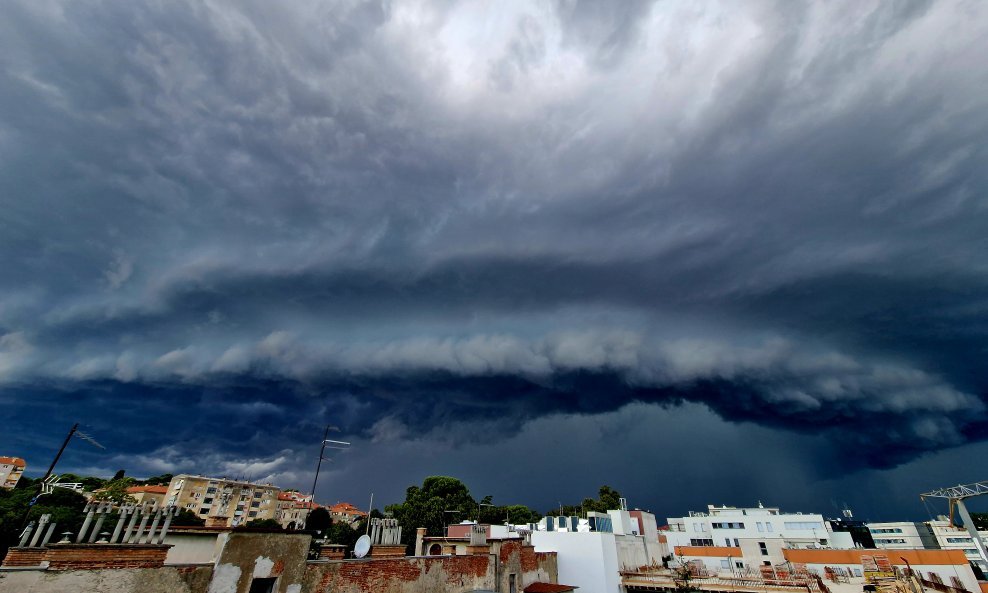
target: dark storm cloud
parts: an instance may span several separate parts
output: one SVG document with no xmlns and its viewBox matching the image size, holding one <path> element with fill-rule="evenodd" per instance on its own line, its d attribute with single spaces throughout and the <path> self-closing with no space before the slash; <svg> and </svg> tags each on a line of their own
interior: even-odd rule
<svg viewBox="0 0 988 593">
<path fill-rule="evenodd" d="M 395 2 L 293 4 L 180 2 L 163 4 L 52 2 L 11 3 L 0 26 L 0 393 L 17 419 L 62 407 L 107 431 L 157 418 L 142 440 L 116 443 L 148 470 L 191 464 L 203 471 L 237 466 L 299 479 L 297 437 L 332 415 L 359 439 L 370 439 L 389 417 L 407 441 L 452 422 L 496 427 L 506 440 L 540 418 L 613 417 L 637 402 L 674 406 L 698 402 L 727 420 L 810 434 L 853 460 L 820 459 L 831 471 L 894 466 L 927 453 L 983 440 L 986 426 L 986 236 L 986 15 L 980 4 L 886 3 L 618 3 L 608 6 L 569 1 L 501 7 Z M 196 439 L 208 442 L 215 457 L 195 462 Z M 265 465 L 265 447 L 279 451 L 277 465 Z M 451 442 L 471 442 L 466 427 Z"/>
</svg>

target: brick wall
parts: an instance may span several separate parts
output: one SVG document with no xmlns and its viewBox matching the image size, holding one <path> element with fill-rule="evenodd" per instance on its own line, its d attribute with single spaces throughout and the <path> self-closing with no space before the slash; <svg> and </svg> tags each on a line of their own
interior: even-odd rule
<svg viewBox="0 0 988 593">
<path fill-rule="evenodd" d="M 39 566 L 45 558 L 49 549 L 36 547 L 32 548 L 13 547 L 8 549 L 7 555 L 4 557 L 2 566 L 7 567 L 12 567 Z"/>
<path fill-rule="evenodd" d="M 495 561 L 492 555 L 477 556 L 427 557 L 408 557 L 389 559 L 368 559 L 309 563 L 305 581 L 302 590 L 307 593 L 420 593 L 430 591 L 462 592 L 483 589 L 492 589 L 495 582 Z"/>
<path fill-rule="evenodd" d="M 107 544 L 52 544 L 45 557 L 49 570 L 87 570 L 137 568 L 154 568 L 163 566 L 170 545 L 153 545 L 149 544 L 137 545 Z"/>
</svg>

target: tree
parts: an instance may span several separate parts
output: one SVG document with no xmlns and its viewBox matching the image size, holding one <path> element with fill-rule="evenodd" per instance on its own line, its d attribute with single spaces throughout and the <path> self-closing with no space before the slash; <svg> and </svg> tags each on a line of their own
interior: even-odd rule
<svg viewBox="0 0 988 593">
<path fill-rule="evenodd" d="M 111 478 L 111 481 L 115 481 L 122 480 L 125 476 L 125 470 L 121 469 L 114 474 L 113 478 Z"/>
<path fill-rule="evenodd" d="M 146 485 L 168 485 L 171 481 L 174 475 L 170 473 L 166 473 L 158 476 L 154 476 L 140 482 L 141 484 Z"/>
<path fill-rule="evenodd" d="M 0 489 L 0 557 L 5 556 L 7 548 L 17 544 L 26 513 L 30 521 L 36 521 L 43 514 L 51 514 L 51 521 L 56 523 L 56 535 L 68 531 L 77 533 L 82 523 L 86 501 L 84 497 L 70 490 L 57 489 L 49 495 L 39 496 L 34 506 L 28 505 L 38 492 L 38 481 L 23 477 L 13 490 Z"/>
<path fill-rule="evenodd" d="M 181 509 L 173 519 L 171 525 L 176 526 L 202 526 L 205 524 L 205 520 L 188 509 Z"/>
<path fill-rule="evenodd" d="M 465 484 L 456 478 L 445 476 L 432 476 L 426 478 L 421 487 L 411 485 L 406 491 L 406 498 L 403 503 L 388 505 L 385 510 L 391 513 L 402 527 L 402 543 L 409 547 L 414 540 L 416 529 L 424 526 L 428 536 L 445 536 L 447 525 L 469 517 L 476 517 L 478 506 Z"/>
<path fill-rule="evenodd" d="M 135 502 L 135 498 L 127 493 L 127 489 L 134 485 L 134 479 L 124 477 L 109 481 L 103 488 L 95 492 L 92 500 L 103 501 L 110 501 L 117 504 L 131 503 Z"/>
<path fill-rule="evenodd" d="M 262 519 L 255 519 L 247 522 L 245 527 L 251 528 L 274 529 L 282 530 L 282 528 L 279 522 L 273 519 L 267 518 Z"/>
<path fill-rule="evenodd" d="M 620 508 L 620 500 L 621 496 L 619 492 L 610 486 L 604 485 L 599 488 L 597 499 L 589 498 L 585 498 L 580 505 L 562 505 L 561 508 L 554 508 L 548 511 L 545 515 L 552 516 L 584 516 L 586 512 L 594 511 L 597 512 L 603 512 Z"/>
<path fill-rule="evenodd" d="M 320 507 L 311 511 L 306 518 L 305 529 L 309 531 L 315 531 L 323 533 L 329 528 L 332 523 L 332 520 L 329 513 L 326 508 Z"/>
</svg>

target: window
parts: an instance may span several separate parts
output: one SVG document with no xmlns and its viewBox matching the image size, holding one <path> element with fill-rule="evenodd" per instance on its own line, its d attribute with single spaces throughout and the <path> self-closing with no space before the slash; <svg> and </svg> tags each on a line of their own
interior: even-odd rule
<svg viewBox="0 0 988 593">
<path fill-rule="evenodd" d="M 766 556 L 768 555 L 767 547 L 765 542 L 758 542 L 759 547 L 761 554 L 761 555 Z"/>
<path fill-rule="evenodd" d="M 257 508 L 260 506 L 260 502 L 258 501 L 254 501 L 251 503 L 251 507 L 253 508 Z"/>
<path fill-rule="evenodd" d="M 509 574 L 509 593 L 517 593 L 516 574 Z"/>
<path fill-rule="evenodd" d="M 902 533 L 902 529 L 898 528 L 870 528 L 871 533 L 886 534 L 898 533 Z"/>
<path fill-rule="evenodd" d="M 712 539 L 690 539 L 691 546 L 713 546 L 714 544 Z"/>
<path fill-rule="evenodd" d="M 213 499 L 212 497 L 207 497 L 209 498 L 205 498 L 202 503 L 203 505 L 207 505 L 212 503 Z"/>
<path fill-rule="evenodd" d="M 258 513 L 256 512 L 258 511 L 252 511 L 247 515 L 250 517 L 256 517 Z"/>
<path fill-rule="evenodd" d="M 209 494 L 214 494 L 217 490 L 218 489 L 214 487 L 210 487 L 206 489 L 206 493 Z"/>
<path fill-rule="evenodd" d="M 275 590 L 276 578 L 254 578 L 251 582 L 249 593 L 273 593 Z"/>
<path fill-rule="evenodd" d="M 720 562 L 721 568 L 727 569 L 730 568 L 730 564 L 729 560 L 723 558 Z"/>
<path fill-rule="evenodd" d="M 767 522 L 766 525 L 766 531 L 770 533 L 774 531 L 773 524 Z"/>
<path fill-rule="evenodd" d="M 785 529 L 790 530 L 805 530 L 822 529 L 822 525 L 818 522 L 804 521 L 788 521 L 784 523 Z"/>
<path fill-rule="evenodd" d="M 734 538 L 734 546 L 736 547 L 740 547 L 739 540 L 738 538 Z"/>
<path fill-rule="evenodd" d="M 764 532 L 764 524 L 761 522 L 757 522 L 756 527 L 757 525 L 757 531 L 760 532 Z"/>
<path fill-rule="evenodd" d="M 207 508 L 202 508 L 199 510 L 199 514 L 204 515 L 208 513 L 209 509 Z"/>
<path fill-rule="evenodd" d="M 733 522 L 729 523 L 724 523 L 718 522 L 712 524 L 712 529 L 744 529 L 744 523 L 737 523 Z"/>
</svg>

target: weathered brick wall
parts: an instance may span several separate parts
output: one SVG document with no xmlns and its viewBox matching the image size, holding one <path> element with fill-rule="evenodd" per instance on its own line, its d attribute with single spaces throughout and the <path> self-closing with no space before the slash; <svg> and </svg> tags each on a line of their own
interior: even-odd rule
<svg viewBox="0 0 988 593">
<path fill-rule="evenodd" d="M 148 544 L 134 545 L 108 544 L 52 544 L 45 557 L 50 571 L 67 570 L 87 570 L 133 568 L 153 568 L 163 566 L 170 545 L 152 545 Z"/>
<path fill-rule="evenodd" d="M 14 547 L 8 549 L 7 555 L 3 559 L 2 566 L 9 567 L 39 566 L 46 556 L 48 549 L 39 547 L 29 548 Z"/>
<path fill-rule="evenodd" d="M 248 593 L 252 579 L 278 577 L 277 593 L 286 593 L 299 590 L 306 573 L 306 559 L 311 540 L 311 536 L 304 534 L 264 533 L 243 533 L 233 532 L 229 536 L 217 561 L 210 590 L 211 593 Z"/>
<path fill-rule="evenodd" d="M 501 565 L 500 574 L 500 591 L 508 591 L 510 575 L 515 574 L 519 591 L 531 583 L 538 582 L 556 583 L 558 576 L 555 552 L 537 553 L 533 546 L 524 544 L 521 540 L 500 540 L 493 542 L 493 550 L 497 555 Z"/>
<path fill-rule="evenodd" d="M 212 570 L 212 566 L 179 567 L 167 566 L 153 569 L 77 570 L 53 571 L 20 569 L 0 572 L 0 593 L 66 593 L 70 592 L 101 593 L 207 593 Z"/>
<path fill-rule="evenodd" d="M 472 556 L 428 557 L 412 557 L 389 559 L 371 559 L 309 563 L 302 591 L 306 593 L 431 593 L 437 591 L 452 593 L 470 592 L 479 589 L 495 589 L 495 557 L 490 555 Z"/>
</svg>

